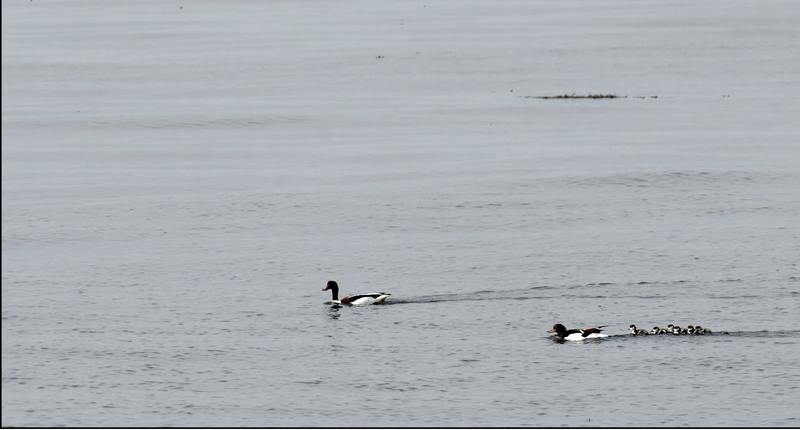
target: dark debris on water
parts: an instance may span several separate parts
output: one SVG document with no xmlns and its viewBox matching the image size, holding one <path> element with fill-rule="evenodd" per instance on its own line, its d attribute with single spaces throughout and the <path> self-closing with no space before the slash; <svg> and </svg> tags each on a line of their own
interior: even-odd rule
<svg viewBox="0 0 800 430">
<path fill-rule="evenodd" d="M 607 99 L 624 98 L 628 98 L 627 94 L 626 96 L 621 96 L 614 94 L 581 94 L 571 93 L 573 94 L 568 94 L 548 96 L 520 96 L 520 98 L 554 99 Z M 649 98 L 658 98 L 658 95 L 653 95 L 649 96 L 631 96 L 631 98 L 638 98 L 642 99 Z"/>
</svg>

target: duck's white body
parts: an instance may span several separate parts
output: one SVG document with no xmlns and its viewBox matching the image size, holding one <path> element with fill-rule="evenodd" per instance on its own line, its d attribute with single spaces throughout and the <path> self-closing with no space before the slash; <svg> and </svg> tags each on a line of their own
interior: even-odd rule
<svg viewBox="0 0 800 430">
<path fill-rule="evenodd" d="M 588 339 L 599 338 L 605 338 L 609 336 L 607 334 L 599 333 L 592 333 L 585 336 L 581 333 L 574 333 L 562 338 L 565 340 L 572 341 L 580 341 Z"/>
</svg>

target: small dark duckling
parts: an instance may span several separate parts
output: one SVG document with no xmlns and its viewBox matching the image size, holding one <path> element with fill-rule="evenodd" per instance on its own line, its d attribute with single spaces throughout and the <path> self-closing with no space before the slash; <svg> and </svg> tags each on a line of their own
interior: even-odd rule
<svg viewBox="0 0 800 430">
<path fill-rule="evenodd" d="M 667 330 L 663 328 L 659 328 L 658 326 L 654 326 L 652 331 L 651 334 L 656 335 L 664 334 L 667 333 Z"/>
<path fill-rule="evenodd" d="M 698 325 L 698 326 L 695 327 L 695 334 L 697 335 L 701 335 L 708 334 L 712 333 L 710 329 L 706 328 L 704 328 Z"/>
</svg>

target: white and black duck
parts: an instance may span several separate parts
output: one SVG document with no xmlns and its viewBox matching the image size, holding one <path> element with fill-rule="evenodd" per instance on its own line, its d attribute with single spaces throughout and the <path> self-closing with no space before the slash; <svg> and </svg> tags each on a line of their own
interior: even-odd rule
<svg viewBox="0 0 800 430">
<path fill-rule="evenodd" d="M 332 290 L 332 299 L 331 304 L 338 304 L 356 306 L 362 306 L 380 303 L 384 302 L 385 300 L 390 294 L 385 292 L 375 293 L 371 293 L 348 296 L 344 297 L 341 299 L 338 298 L 339 288 L 337 282 L 330 280 L 322 291 Z"/>
<path fill-rule="evenodd" d="M 552 329 L 547 331 L 547 333 L 554 333 L 560 339 L 575 341 L 597 338 L 603 338 L 608 337 L 608 335 L 601 333 L 601 329 L 606 326 L 601 326 L 583 329 L 567 329 L 563 324 L 555 324 Z"/>
</svg>

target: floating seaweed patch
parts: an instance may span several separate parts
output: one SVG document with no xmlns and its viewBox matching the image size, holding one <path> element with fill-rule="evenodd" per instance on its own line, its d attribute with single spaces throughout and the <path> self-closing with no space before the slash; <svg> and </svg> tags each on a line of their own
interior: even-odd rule
<svg viewBox="0 0 800 430">
<path fill-rule="evenodd" d="M 585 95 L 573 93 L 574 94 L 568 94 L 549 96 L 520 96 L 520 98 L 554 99 L 607 99 L 624 98 L 628 98 L 628 96 L 621 96 L 614 94 L 585 94 Z M 652 96 L 633 96 L 630 98 L 658 98 L 658 96 L 654 95 Z"/>
</svg>

